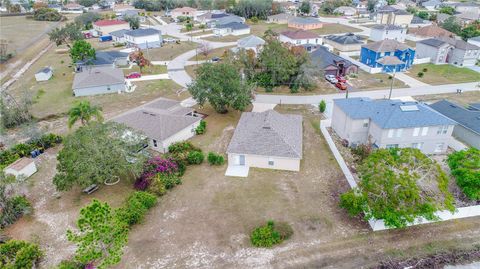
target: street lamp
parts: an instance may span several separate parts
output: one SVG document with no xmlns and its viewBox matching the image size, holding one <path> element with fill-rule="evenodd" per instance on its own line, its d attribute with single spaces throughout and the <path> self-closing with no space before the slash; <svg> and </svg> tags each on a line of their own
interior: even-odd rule
<svg viewBox="0 0 480 269">
<path fill-rule="evenodd" d="M 405 64 L 405 62 L 401 61 L 398 57 L 394 56 L 385 56 L 380 59 L 376 62 L 382 65 L 383 70 L 386 70 L 385 66 L 393 66 L 393 71 L 392 80 L 390 84 L 390 88 L 389 95 L 388 99 L 391 99 L 392 95 L 393 88 L 393 84 L 395 79 L 396 69 L 397 71 L 398 66 Z"/>
</svg>

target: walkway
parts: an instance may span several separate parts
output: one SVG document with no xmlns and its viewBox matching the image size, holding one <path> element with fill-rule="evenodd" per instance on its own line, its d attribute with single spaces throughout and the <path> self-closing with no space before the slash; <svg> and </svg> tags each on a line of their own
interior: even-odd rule
<svg viewBox="0 0 480 269">
<path fill-rule="evenodd" d="M 126 79 L 127 81 L 134 82 L 140 81 L 157 80 L 170 79 L 168 74 L 164 73 L 166 74 L 147 75 L 139 77 L 141 78 Z"/>
<path fill-rule="evenodd" d="M 393 89 L 392 94 L 393 98 L 405 96 L 412 96 L 432 94 L 455 93 L 457 89 L 461 89 L 463 92 L 472 91 L 478 91 L 480 90 L 477 86 L 479 82 L 471 82 L 473 83 L 452 84 L 432 86 L 427 86 L 407 88 Z M 327 103 L 332 101 L 334 99 L 345 98 L 345 93 L 335 93 L 337 94 L 315 95 L 302 96 L 288 95 L 256 95 L 255 102 L 261 103 L 280 104 L 318 104 L 321 100 L 325 100 Z M 369 97 L 373 99 L 377 99 L 388 98 L 389 93 L 389 89 L 385 89 L 381 90 L 352 92 L 349 93 L 349 97 Z"/>
<path fill-rule="evenodd" d="M 430 86 L 430 85 L 420 81 L 404 73 L 396 73 L 395 76 L 395 78 L 405 83 L 406 84 L 411 87 L 421 87 Z"/>
</svg>

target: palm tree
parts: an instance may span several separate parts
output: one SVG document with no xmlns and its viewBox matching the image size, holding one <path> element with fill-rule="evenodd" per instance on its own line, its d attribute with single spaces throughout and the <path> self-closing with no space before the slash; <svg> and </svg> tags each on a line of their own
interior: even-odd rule
<svg viewBox="0 0 480 269">
<path fill-rule="evenodd" d="M 95 117 L 97 121 L 103 121 L 103 118 L 101 112 L 101 107 L 96 106 L 92 106 L 89 101 L 78 101 L 69 111 L 68 127 L 70 128 L 79 120 L 80 120 L 82 125 L 86 125 L 93 118 L 91 117 Z"/>
</svg>

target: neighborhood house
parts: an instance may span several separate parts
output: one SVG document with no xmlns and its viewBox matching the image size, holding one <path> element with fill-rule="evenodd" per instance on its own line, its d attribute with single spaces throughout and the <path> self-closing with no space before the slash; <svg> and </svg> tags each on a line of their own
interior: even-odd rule
<svg viewBox="0 0 480 269">
<path fill-rule="evenodd" d="M 436 25 L 432 24 L 432 25 L 425 26 L 423 27 L 411 28 L 408 30 L 408 34 L 420 38 L 436 38 L 443 37 L 447 38 L 450 37 L 454 37 L 454 34 Z"/>
<path fill-rule="evenodd" d="M 480 103 L 475 103 L 471 104 L 466 109 L 465 107 L 446 100 L 442 100 L 437 102 L 430 105 L 430 107 L 447 117 L 453 120 L 458 123 L 454 128 L 453 132 L 453 136 L 457 138 L 461 141 L 475 148 L 480 149 Z"/>
<path fill-rule="evenodd" d="M 382 25 L 376 25 L 371 28 L 370 35 L 370 39 L 374 41 L 379 41 L 387 39 L 390 39 L 395 40 L 400 42 L 404 42 L 406 38 L 407 30 L 400 26 L 391 24 L 386 24 Z"/>
<path fill-rule="evenodd" d="M 52 77 L 53 73 L 53 69 L 50 67 L 45 67 L 41 69 L 36 73 L 35 74 L 35 78 L 37 82 L 40 81 L 46 81 L 50 79 Z"/>
<path fill-rule="evenodd" d="M 116 31 L 122 30 L 126 30 L 130 29 L 129 23 L 125 21 L 121 20 L 100 20 L 93 23 L 93 28 L 100 36 L 109 34 Z"/>
<path fill-rule="evenodd" d="M 323 39 L 325 44 L 328 45 L 341 52 L 347 52 L 360 51 L 361 45 L 365 43 L 365 41 L 363 37 L 356 35 L 352 33 L 346 33 L 348 34 L 340 35 L 330 35 L 326 37 Z"/>
<path fill-rule="evenodd" d="M 273 110 L 268 110 L 264 112 L 243 112 L 227 149 L 228 159 L 228 167 L 226 175 L 236 175 L 247 176 L 249 167 L 253 167 L 296 171 L 300 171 L 300 162 L 302 158 L 302 138 L 303 134 L 302 119 L 302 115 L 281 114 Z"/>
<path fill-rule="evenodd" d="M 15 176 L 16 179 L 25 179 L 29 177 L 34 174 L 37 170 L 34 160 L 29 158 L 24 157 L 17 160 L 11 164 L 4 168 L 4 173 L 10 175 Z"/>
<path fill-rule="evenodd" d="M 237 41 L 237 47 L 230 49 L 234 52 L 236 52 L 240 50 L 244 50 L 246 51 L 250 50 L 252 51 L 256 54 L 260 52 L 265 42 L 263 39 L 254 35 L 251 35 L 246 37 L 242 38 Z"/>
<path fill-rule="evenodd" d="M 290 18 L 294 17 L 293 16 L 289 14 L 283 13 L 279 13 L 281 14 L 272 15 L 267 17 L 267 23 L 283 24 L 287 24 Z"/>
<path fill-rule="evenodd" d="M 149 146 L 155 150 L 164 153 L 168 152 L 168 148 L 171 144 L 189 139 L 195 135 L 195 130 L 199 125 L 202 118 L 196 114 L 192 108 L 182 107 L 178 101 L 162 98 L 158 100 L 141 107 L 141 109 L 122 115 L 113 119 L 116 122 L 124 124 L 131 128 L 140 132 L 149 138 Z"/>
<path fill-rule="evenodd" d="M 109 66 L 101 66 L 93 67 L 85 67 L 82 72 L 76 73 L 74 78 L 72 87 L 74 96 L 87 96 L 100 94 L 115 93 L 120 93 L 126 91 L 126 85 L 123 70 Z"/>
<path fill-rule="evenodd" d="M 291 28 L 303 30 L 309 30 L 318 29 L 323 27 L 323 25 L 319 20 L 312 18 L 296 17 L 294 17 L 288 20 L 288 27 Z"/>
<path fill-rule="evenodd" d="M 379 24 L 390 24 L 399 25 L 404 27 L 408 26 L 411 22 L 413 18 L 413 14 L 410 13 L 405 10 L 399 9 L 396 8 L 389 5 L 385 5 L 377 10 L 376 14 L 374 15 L 376 23 Z"/>
<path fill-rule="evenodd" d="M 125 41 L 129 47 L 134 47 L 142 49 L 150 48 L 154 48 L 161 47 L 163 41 L 161 31 L 156 29 L 150 28 L 145 29 L 137 29 L 128 31 L 124 33 L 124 37 Z"/>
<path fill-rule="evenodd" d="M 320 46 L 317 50 L 313 51 L 310 55 L 310 60 L 311 58 L 312 65 L 318 68 L 323 71 L 325 75 L 344 76 L 349 74 L 358 72 L 358 66 L 343 58 L 329 51 L 324 46 Z"/>
<path fill-rule="evenodd" d="M 360 62 L 368 66 L 376 68 L 382 68 L 382 72 L 403 71 L 410 68 L 413 63 L 415 56 L 415 50 L 406 45 L 395 40 L 387 39 L 382 41 L 378 41 L 373 43 L 362 45 L 360 56 Z M 398 58 L 402 63 L 391 65 L 384 65 L 380 60 L 386 56 L 390 56 Z"/>
<path fill-rule="evenodd" d="M 245 35 L 250 33 L 250 26 L 247 25 L 243 23 L 237 22 L 232 22 L 230 23 L 218 25 L 216 27 L 213 31 L 214 34 L 218 36 L 234 35 L 235 36 Z"/>
<path fill-rule="evenodd" d="M 474 66 L 479 58 L 480 56 L 480 47 L 464 41 L 452 38 L 444 38 L 438 39 L 432 38 L 416 42 L 417 58 L 430 58 L 430 62 L 436 64 L 443 64 L 448 63 L 460 66 Z"/>
<path fill-rule="evenodd" d="M 454 127 L 456 123 L 452 120 L 434 110 L 425 104 L 416 102 L 404 102 L 397 100 L 374 100 L 367 98 L 358 98 L 338 99 L 334 99 L 334 106 L 332 116 L 332 128 L 339 137 L 347 141 L 349 146 L 355 147 L 361 144 L 366 144 L 371 143 L 374 148 L 403 148 L 407 147 L 416 148 L 427 154 L 437 154 L 445 152 L 449 144 Z"/>
<path fill-rule="evenodd" d="M 319 36 L 318 35 L 308 31 L 302 30 L 289 30 L 280 33 L 279 38 L 280 42 L 298 46 L 298 45 L 319 45 L 321 44 L 321 40 Z M 308 47 L 308 46 L 307 47 L 307 50 L 311 50 Z"/>
<path fill-rule="evenodd" d="M 188 17 L 193 19 L 196 20 L 197 10 L 197 9 L 189 7 L 182 7 L 180 8 L 176 8 L 171 11 L 171 16 L 176 22 L 178 19 L 178 17 Z"/>
</svg>

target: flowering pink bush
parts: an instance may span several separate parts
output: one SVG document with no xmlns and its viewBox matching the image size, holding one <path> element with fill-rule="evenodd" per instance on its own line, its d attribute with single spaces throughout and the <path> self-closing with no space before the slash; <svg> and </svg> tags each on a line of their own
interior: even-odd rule
<svg viewBox="0 0 480 269">
<path fill-rule="evenodd" d="M 135 189 L 140 190 L 146 190 L 149 186 L 153 177 L 155 177 L 157 174 L 170 175 L 174 174 L 178 172 L 178 166 L 175 162 L 170 159 L 165 159 L 161 157 L 157 156 L 148 160 L 145 165 L 144 171 L 140 177 L 135 181 L 134 185 Z"/>
</svg>

